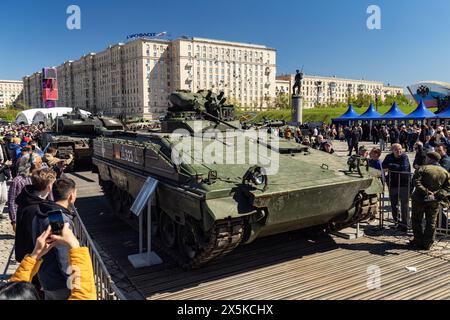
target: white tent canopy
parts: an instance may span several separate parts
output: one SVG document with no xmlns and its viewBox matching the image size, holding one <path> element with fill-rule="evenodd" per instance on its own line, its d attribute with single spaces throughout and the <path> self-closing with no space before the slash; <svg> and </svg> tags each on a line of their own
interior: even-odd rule
<svg viewBox="0 0 450 320">
<path fill-rule="evenodd" d="M 19 124 L 27 124 L 25 125 L 31 124 L 35 115 L 41 109 L 29 109 L 31 110 L 26 110 L 18 114 L 16 118 L 16 123 Z"/>
<path fill-rule="evenodd" d="M 61 116 L 72 112 L 72 108 L 51 108 L 47 109 L 34 109 L 26 110 L 20 113 L 16 118 L 16 124 L 22 124 L 22 123 L 27 125 L 32 124 L 37 124 L 44 123 L 46 118 L 50 117 L 54 120 L 57 116 Z M 84 110 L 80 110 L 81 114 L 88 116 L 90 113 Z"/>
<path fill-rule="evenodd" d="M 50 117 L 54 120 L 57 116 L 61 116 L 66 114 L 72 112 L 72 108 L 53 108 L 51 109 L 44 109 L 39 111 L 34 115 L 32 123 L 35 124 L 45 123 L 46 118 Z M 88 112 L 80 109 L 80 113 L 85 116 L 88 116 L 92 114 Z"/>
</svg>

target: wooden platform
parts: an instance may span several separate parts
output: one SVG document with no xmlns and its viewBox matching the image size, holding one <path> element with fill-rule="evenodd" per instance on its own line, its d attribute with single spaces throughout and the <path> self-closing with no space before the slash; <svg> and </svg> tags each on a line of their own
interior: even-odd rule
<svg viewBox="0 0 450 320">
<path fill-rule="evenodd" d="M 128 262 L 127 256 L 138 252 L 138 234 L 124 222 L 112 214 L 106 199 L 102 195 L 96 181 L 96 176 L 90 173 L 80 173 L 75 179 L 79 185 L 79 200 L 77 205 L 85 223 L 93 238 L 112 259 L 116 261 L 126 278 L 136 287 L 143 297 L 150 300 L 193 299 L 207 300 L 216 299 L 307 299 L 352 299 L 363 300 L 386 299 L 450 299 L 450 265 L 447 253 L 431 254 L 409 250 L 405 243 L 407 238 L 392 234 L 372 232 L 368 229 L 369 236 L 358 240 L 344 240 L 330 236 L 316 238 L 297 232 L 261 239 L 248 246 L 242 246 L 225 258 L 203 269 L 185 273 L 167 257 L 161 255 L 165 263 L 160 266 L 136 270 Z M 381 275 L 381 288 L 372 290 L 368 288 L 369 270 L 379 270 Z M 417 267 L 417 272 L 408 271 L 407 267 Z"/>
</svg>

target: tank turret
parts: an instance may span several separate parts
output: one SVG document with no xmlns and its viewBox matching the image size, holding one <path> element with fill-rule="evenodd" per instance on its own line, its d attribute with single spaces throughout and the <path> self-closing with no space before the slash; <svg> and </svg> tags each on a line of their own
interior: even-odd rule
<svg viewBox="0 0 450 320">
<path fill-rule="evenodd" d="M 83 112 L 77 108 L 70 113 L 57 117 L 48 132 L 43 133 L 40 143 L 45 148 L 51 147 L 58 150 L 57 157 L 64 159 L 75 158 L 69 169 L 82 164 L 86 164 L 90 165 L 92 162 L 93 146 L 92 141 L 95 137 L 99 136 L 108 131 L 123 130 L 124 128 L 123 124 L 117 119 L 102 116 L 92 115 Z"/>
<path fill-rule="evenodd" d="M 197 93 L 193 93 L 189 91 L 182 90 L 171 94 L 169 99 L 173 106 L 168 109 L 166 117 L 162 120 L 162 132 L 171 133 L 178 129 L 185 129 L 191 132 L 197 132 L 193 125 L 192 121 L 205 121 L 202 125 L 202 130 L 206 130 L 210 128 L 221 129 L 237 129 L 239 126 L 239 122 L 235 120 L 235 109 L 233 105 L 227 105 L 224 93 L 216 94 L 211 91 L 202 90 Z"/>
<path fill-rule="evenodd" d="M 53 127 L 53 131 L 57 133 L 69 133 L 92 134 L 99 134 L 105 130 L 123 130 L 123 126 L 119 120 L 111 118 L 100 116 L 95 116 L 82 113 L 79 109 L 75 109 L 73 112 L 56 118 Z"/>
<path fill-rule="evenodd" d="M 162 131 L 157 133 L 118 132 L 113 136 L 102 136 L 94 140 L 94 170 L 99 173 L 99 182 L 114 207 L 114 211 L 129 221 L 135 217 L 130 209 L 150 176 L 159 182 L 152 209 L 155 240 L 159 249 L 185 269 L 199 268 L 229 253 L 241 244 L 250 243 L 260 238 L 289 231 L 312 228 L 329 231 L 335 231 L 372 218 L 378 213 L 378 194 L 383 191 L 379 174 L 368 168 L 359 168 L 361 163 L 352 164 L 351 169 L 345 159 L 317 150 L 303 146 L 290 139 L 281 139 L 265 130 L 244 130 L 238 121 L 234 121 L 234 106 L 227 105 L 223 93 L 217 95 L 208 90 L 195 93 L 185 91 L 177 91 L 170 96 L 171 106 L 162 122 Z M 261 126 L 280 127 L 286 123 L 265 121 Z M 212 133 L 204 131 L 214 129 Z"/>
</svg>

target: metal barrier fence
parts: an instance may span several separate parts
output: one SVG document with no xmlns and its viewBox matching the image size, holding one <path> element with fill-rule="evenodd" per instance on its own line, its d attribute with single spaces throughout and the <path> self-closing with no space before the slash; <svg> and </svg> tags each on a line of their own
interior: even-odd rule
<svg viewBox="0 0 450 320">
<path fill-rule="evenodd" d="M 411 196 L 414 189 L 413 175 L 408 172 L 401 172 L 389 171 L 387 178 L 386 176 L 385 190 L 380 199 L 380 227 L 384 227 L 385 222 L 396 224 L 401 227 L 406 227 L 409 231 L 412 227 L 411 220 L 411 210 L 412 206 L 411 201 Z M 441 208 L 437 223 L 436 235 L 446 237 L 450 236 L 449 215 L 449 208 Z M 398 209 L 394 211 L 392 205 L 394 204 Z M 394 215 L 395 211 L 398 214 Z"/>
<path fill-rule="evenodd" d="M 74 232 L 78 239 L 81 246 L 88 247 L 92 261 L 93 266 L 95 283 L 97 291 L 97 300 L 127 300 L 119 288 L 115 284 L 110 275 L 95 245 L 81 219 L 76 208 L 73 207 L 75 215 L 74 222 Z"/>
</svg>

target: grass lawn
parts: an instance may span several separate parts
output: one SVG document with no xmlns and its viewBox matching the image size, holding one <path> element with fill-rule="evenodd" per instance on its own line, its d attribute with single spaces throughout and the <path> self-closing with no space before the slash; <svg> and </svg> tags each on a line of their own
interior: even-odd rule
<svg viewBox="0 0 450 320">
<path fill-rule="evenodd" d="M 7 121 L 11 122 L 15 121 L 16 117 L 21 111 L 16 109 L 10 108 L 6 108 L 4 109 L 0 109 L 0 119 L 3 119 Z"/>
<path fill-rule="evenodd" d="M 315 108 L 313 109 L 305 109 L 303 116 L 303 122 L 320 122 L 331 123 L 331 119 L 336 118 L 344 114 L 347 110 L 347 108 Z M 273 120 L 282 120 L 291 121 L 291 111 L 287 109 L 280 110 L 274 110 L 268 111 L 258 112 L 257 116 L 254 122 L 260 122 L 264 117 Z M 398 106 L 405 114 L 409 114 L 417 108 L 417 106 L 410 106 L 404 105 L 406 106 Z M 381 114 L 388 112 L 391 107 L 389 104 L 385 106 L 379 106 L 378 111 Z M 368 109 L 367 108 L 355 108 L 355 111 L 360 114 L 364 113 Z"/>
</svg>

